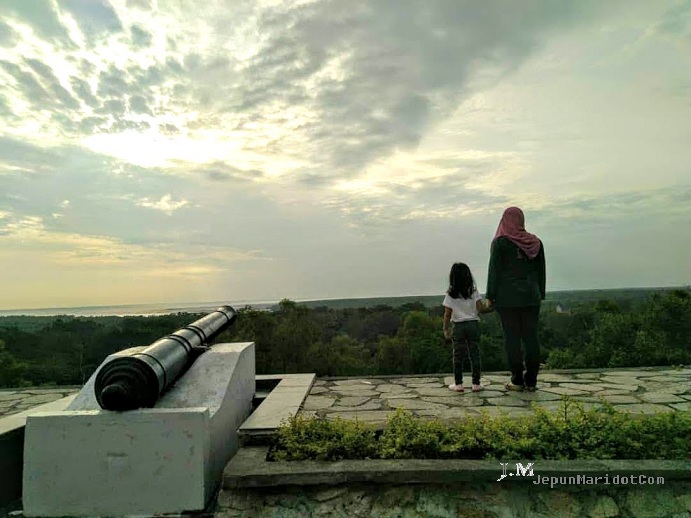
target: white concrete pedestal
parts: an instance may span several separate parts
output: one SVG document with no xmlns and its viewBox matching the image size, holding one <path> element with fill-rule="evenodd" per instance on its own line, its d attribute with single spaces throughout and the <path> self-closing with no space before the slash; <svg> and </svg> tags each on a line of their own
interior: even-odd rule
<svg viewBox="0 0 691 518">
<path fill-rule="evenodd" d="M 66 411 L 38 413 L 27 418 L 25 433 L 23 488 L 24 517 L 145 515 L 203 510 L 219 485 L 224 467 L 239 447 L 237 430 L 250 413 L 255 389 L 254 343 L 218 344 L 199 357 L 185 375 L 160 399 L 155 408 L 124 412 L 104 411 L 97 405 L 93 390 L 94 374 Z"/>
</svg>

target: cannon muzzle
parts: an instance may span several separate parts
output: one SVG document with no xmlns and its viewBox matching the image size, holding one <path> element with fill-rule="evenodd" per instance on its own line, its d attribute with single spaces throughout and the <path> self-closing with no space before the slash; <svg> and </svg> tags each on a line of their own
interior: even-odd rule
<svg viewBox="0 0 691 518">
<path fill-rule="evenodd" d="M 153 407 L 161 394 L 186 370 L 193 361 L 199 348 L 209 342 L 234 322 L 238 314 L 231 306 L 223 306 L 200 319 L 168 336 L 163 337 L 139 352 L 113 359 L 103 366 L 96 377 L 95 384 L 96 399 L 103 409 L 121 411 Z"/>
</svg>

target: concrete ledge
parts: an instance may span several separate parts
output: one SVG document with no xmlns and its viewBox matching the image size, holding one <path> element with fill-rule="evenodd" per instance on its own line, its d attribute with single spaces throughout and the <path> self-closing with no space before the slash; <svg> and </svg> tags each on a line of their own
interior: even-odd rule
<svg viewBox="0 0 691 518">
<path fill-rule="evenodd" d="M 223 489 L 307 485 L 332 485 L 356 483 L 401 484 L 449 484 L 459 482 L 495 482 L 500 478 L 503 468 L 498 461 L 474 460 L 351 460 L 331 462 L 317 461 L 271 462 L 266 460 L 268 447 L 242 448 L 226 467 L 223 482 Z M 609 476 L 610 485 L 615 485 L 614 476 L 644 475 L 648 477 L 662 477 L 666 480 L 691 480 L 691 463 L 687 461 L 665 460 L 588 460 L 556 461 L 538 460 L 533 462 L 534 477 L 507 477 L 502 484 L 533 483 L 537 477 L 557 477 L 583 475 L 587 477 Z M 525 467 L 527 460 L 518 461 L 502 461 L 508 463 L 507 472 L 515 472 L 517 462 L 521 462 Z"/>
<path fill-rule="evenodd" d="M 305 374 L 261 375 L 255 376 L 256 382 L 268 382 L 272 380 L 279 380 L 277 385 L 269 393 L 263 401 L 240 427 L 237 433 L 242 437 L 258 436 L 262 437 L 271 436 L 281 424 L 297 414 L 310 391 L 315 379 L 315 374 Z"/>
</svg>

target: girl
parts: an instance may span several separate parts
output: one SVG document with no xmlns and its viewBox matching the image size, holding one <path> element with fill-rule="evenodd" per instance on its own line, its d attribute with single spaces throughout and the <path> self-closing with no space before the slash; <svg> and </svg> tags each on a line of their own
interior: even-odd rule
<svg viewBox="0 0 691 518">
<path fill-rule="evenodd" d="M 481 297 L 476 289 L 473 277 L 468 266 L 463 263 L 454 263 L 451 269 L 449 277 L 449 288 L 443 302 L 445 309 L 443 331 L 446 339 L 452 338 L 453 348 L 453 361 L 454 383 L 448 386 L 450 390 L 458 392 L 464 391 L 462 382 L 465 358 L 469 358 L 472 374 L 472 391 L 477 392 L 483 389 L 480 383 L 481 370 L 479 346 L 480 337 L 479 322 L 479 314 L 490 312 L 490 308 L 482 303 Z M 453 322 L 453 332 L 449 328 L 449 322 Z"/>
</svg>

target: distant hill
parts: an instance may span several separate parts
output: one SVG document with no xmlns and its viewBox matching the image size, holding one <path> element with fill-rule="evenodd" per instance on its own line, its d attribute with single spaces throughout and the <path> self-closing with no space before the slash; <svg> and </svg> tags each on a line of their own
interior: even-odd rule
<svg viewBox="0 0 691 518">
<path fill-rule="evenodd" d="M 585 303 L 601 300 L 610 300 L 618 302 L 642 300 L 658 292 L 685 288 L 664 287 L 662 288 L 638 288 L 583 290 L 563 291 L 553 291 L 546 294 L 546 303 L 561 304 L 566 307 L 570 307 Z M 428 295 L 393 297 L 359 298 L 302 301 L 298 303 L 309 308 L 326 307 L 333 309 L 358 308 L 371 308 L 383 305 L 395 307 L 413 303 L 420 303 L 427 307 L 440 306 L 444 295 L 442 294 Z"/>
</svg>

